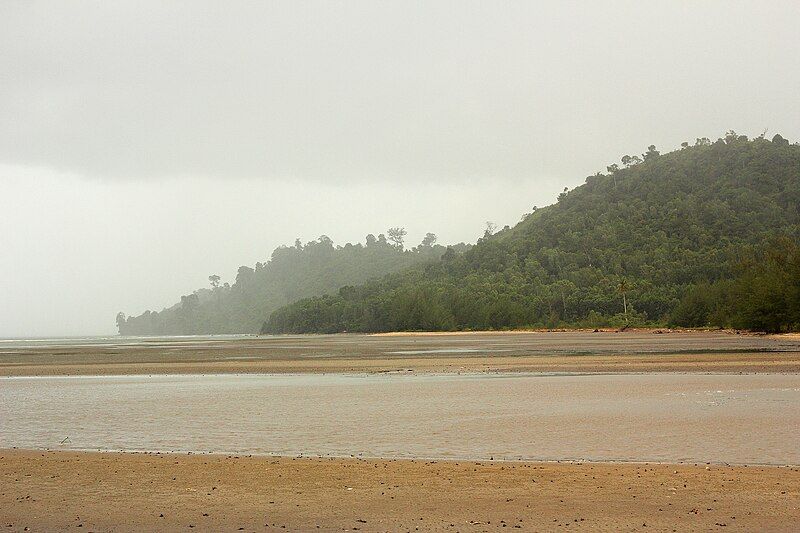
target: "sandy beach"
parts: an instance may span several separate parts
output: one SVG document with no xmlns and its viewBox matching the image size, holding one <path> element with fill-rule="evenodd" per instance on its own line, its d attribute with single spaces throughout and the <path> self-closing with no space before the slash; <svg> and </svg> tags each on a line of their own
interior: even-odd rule
<svg viewBox="0 0 800 533">
<path fill-rule="evenodd" d="M 406 531 L 484 531 L 504 528 L 545 531 L 568 529 L 686 531 L 694 530 L 795 531 L 800 519 L 800 469 L 793 467 L 736 467 L 695 465 L 487 462 L 471 462 L 248 457 L 240 456 L 96 453 L 5 450 L 0 451 L 0 523 L 6 531 L 72 530 L 95 531 L 194 530 L 208 531 L 319 530 Z"/>
<path fill-rule="evenodd" d="M 78 528 L 82 531 L 262 531 L 268 529 L 346 531 L 484 531 L 506 528 L 537 532 L 573 529 L 645 531 L 795 531 L 800 523 L 800 467 L 788 466 L 626 463 L 358 459 L 26 450 L 0 448 L 0 526 L 7 531 L 46 531 Z M 0 376 L 131 375 L 135 374 L 382 373 L 386 372 L 451 373 L 471 372 L 640 373 L 797 374 L 800 370 L 800 338 L 789 336 L 747 336 L 704 332 L 658 333 L 640 332 L 591 332 L 434 335 L 259 337 L 231 339 L 197 338 L 138 339 L 103 342 L 43 342 L 34 346 L 11 342 L 0 348 Z"/>
<path fill-rule="evenodd" d="M 61 363 L 0 365 L 0 376 L 117 375 L 163 374 L 278 373 L 355 373 L 412 372 L 444 373 L 451 372 L 556 372 L 579 373 L 664 372 L 800 373 L 800 353 L 778 354 L 710 354 L 623 356 L 602 356 L 440 357 L 383 359 L 379 358 L 342 359 L 323 361 L 282 361 L 278 360 L 170 362 L 104 363 Z"/>
<path fill-rule="evenodd" d="M 0 376 L 176 374 L 251 373 L 367 373 L 405 371 L 440 373 L 453 372 L 720 372 L 743 373 L 766 372 L 800 373 L 800 337 L 737 335 L 725 332 L 679 332 L 663 333 L 659 330 L 622 332 L 473 332 L 454 334 L 423 334 L 359 335 L 248 337 L 231 339 L 207 338 L 146 338 L 118 343 L 78 344 L 58 343 L 29 346 L 0 346 Z"/>
</svg>

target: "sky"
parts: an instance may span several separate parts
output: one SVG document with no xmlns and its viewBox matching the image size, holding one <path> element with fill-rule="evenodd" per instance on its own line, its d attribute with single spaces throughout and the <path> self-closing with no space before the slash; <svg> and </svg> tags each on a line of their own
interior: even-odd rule
<svg viewBox="0 0 800 533">
<path fill-rule="evenodd" d="M 476 241 L 488 221 L 512 225 L 533 206 L 550 204 L 564 187 L 572 188 L 626 154 L 640 154 L 652 143 L 664 153 L 698 137 L 718 138 L 730 129 L 752 136 L 780 133 L 793 142 L 800 140 L 800 3 L 793 1 L 614 2 L 324 1 L 288 0 L 284 2 L 0 2 L 0 337 L 111 334 L 116 313 L 163 309 L 206 283 L 212 272 L 231 282 L 239 266 L 267 260 L 275 247 L 328 234 L 336 243 L 357 242 L 394 226 L 406 226 L 413 245 L 431 230 L 444 243 Z"/>
</svg>

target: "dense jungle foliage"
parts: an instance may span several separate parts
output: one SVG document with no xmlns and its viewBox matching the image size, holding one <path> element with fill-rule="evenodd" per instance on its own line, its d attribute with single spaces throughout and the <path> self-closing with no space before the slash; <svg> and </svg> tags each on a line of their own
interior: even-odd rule
<svg viewBox="0 0 800 533">
<path fill-rule="evenodd" d="M 735 276 L 731 279 L 723 279 L 710 284 L 703 283 L 689 288 L 671 315 L 671 322 L 680 326 L 714 326 L 775 332 L 800 330 L 800 247 L 796 241 L 784 237 L 774 239 L 756 254 L 743 260 Z"/>
<path fill-rule="evenodd" d="M 218 275 L 209 276 L 210 288 L 200 289 L 189 295 L 182 296 L 180 302 L 159 312 L 148 311 L 138 316 L 127 317 L 122 313 L 117 314 L 117 325 L 121 335 L 173 335 L 239 333 L 257 333 L 269 313 L 281 306 L 305 297 L 324 294 L 345 285 L 359 283 L 419 264 L 436 260 L 445 252 L 445 248 L 435 243 L 437 237 L 430 232 L 420 245 L 408 250 L 404 248 L 405 231 L 401 228 L 391 228 L 387 233 L 390 237 L 367 235 L 365 244 L 337 246 L 326 235 L 304 245 L 298 240 L 293 247 L 283 246 L 275 249 L 269 261 L 255 264 L 255 268 L 240 266 L 234 284 L 222 283 Z M 456 247 L 460 252 L 469 247 L 462 244 Z"/>
<path fill-rule="evenodd" d="M 780 137 L 749 139 L 731 132 L 714 143 L 704 138 L 663 156 L 652 146 L 641 156 L 623 156 L 622 163 L 587 178 L 585 184 L 561 194 L 556 204 L 529 212 L 517 226 L 486 235 L 465 254 L 447 250 L 440 260 L 396 272 L 364 284 L 343 286 L 335 293 L 299 300 L 273 312 L 261 329 L 266 333 L 293 333 L 359 331 L 491 329 L 528 327 L 653 325 L 716 326 L 778 331 L 800 328 L 797 240 L 800 228 L 800 147 Z"/>
</svg>

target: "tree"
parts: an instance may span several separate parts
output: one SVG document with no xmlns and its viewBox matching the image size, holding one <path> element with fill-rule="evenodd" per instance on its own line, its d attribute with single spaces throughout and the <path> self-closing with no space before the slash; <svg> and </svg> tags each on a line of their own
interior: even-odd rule
<svg viewBox="0 0 800 533">
<path fill-rule="evenodd" d="M 215 274 L 213 274 L 208 277 L 208 279 L 213 289 L 219 288 L 220 278 L 221 277 Z"/>
<path fill-rule="evenodd" d="M 772 142 L 775 144 L 788 146 L 789 142 L 779 134 L 777 134 L 772 138 Z"/>
<path fill-rule="evenodd" d="M 648 148 L 647 152 L 643 155 L 643 160 L 646 161 L 653 159 L 659 156 L 660 152 L 656 149 L 655 145 L 649 145 Z"/>
<path fill-rule="evenodd" d="M 625 320 L 626 326 L 628 322 L 628 308 L 627 299 L 626 295 L 629 289 L 628 281 L 622 277 L 617 287 L 617 291 L 622 294 L 623 301 L 623 305 Z"/>
<path fill-rule="evenodd" d="M 492 235 L 495 231 L 497 226 L 494 222 L 488 221 L 486 223 L 486 228 L 484 232 L 484 237 L 488 237 Z"/>
<path fill-rule="evenodd" d="M 725 135 L 724 140 L 727 144 L 731 144 L 735 142 L 739 139 L 739 135 L 733 130 L 728 130 Z"/>
<path fill-rule="evenodd" d="M 626 155 L 621 158 L 621 162 L 625 165 L 626 169 L 639 164 L 642 163 L 642 159 L 636 155 L 632 156 Z"/>
<path fill-rule="evenodd" d="M 252 278 L 255 272 L 252 268 L 245 266 L 240 266 L 237 272 L 235 283 L 244 285 L 248 283 Z"/>
<path fill-rule="evenodd" d="M 403 248 L 404 239 L 407 234 L 406 228 L 398 227 L 392 227 L 387 230 L 388 237 L 391 242 L 397 247 L 401 249 Z"/>
<path fill-rule="evenodd" d="M 423 247 L 429 248 L 431 247 L 435 244 L 437 240 L 437 236 L 433 233 L 428 233 L 427 232 L 421 243 L 422 248 Z"/>
<path fill-rule="evenodd" d="M 574 284 L 570 281 L 561 279 L 557 281 L 551 286 L 553 290 L 553 296 L 555 296 L 561 305 L 562 309 L 562 313 L 561 315 L 563 320 L 568 320 L 568 315 L 567 298 L 571 295 L 575 288 Z"/>
<path fill-rule="evenodd" d="M 119 312 L 116 316 L 116 325 L 120 334 L 123 334 L 124 327 L 125 327 L 126 320 L 126 316 L 123 312 Z"/>
<path fill-rule="evenodd" d="M 614 186 L 616 189 L 617 183 L 617 179 L 616 174 L 619 170 L 619 165 L 615 164 L 614 164 L 607 166 L 607 170 L 612 177 L 613 179 Z"/>
</svg>

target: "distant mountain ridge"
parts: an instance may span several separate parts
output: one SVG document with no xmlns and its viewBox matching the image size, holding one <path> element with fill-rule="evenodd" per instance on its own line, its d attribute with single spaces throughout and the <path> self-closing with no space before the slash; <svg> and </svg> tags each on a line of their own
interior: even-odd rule
<svg viewBox="0 0 800 533">
<path fill-rule="evenodd" d="M 440 260 L 410 268 L 361 285 L 342 287 L 337 293 L 300 300 L 274 311 L 261 329 L 265 333 L 292 333 L 358 331 L 485 329 L 570 325 L 595 326 L 637 324 L 733 325 L 741 328 L 760 323 L 772 331 L 800 327 L 800 304 L 793 303 L 800 291 L 792 292 L 800 276 L 792 278 L 798 255 L 796 241 L 800 232 L 800 147 L 779 136 L 751 139 L 732 132 L 714 142 L 704 138 L 663 156 L 652 145 L 642 156 L 624 156 L 622 163 L 587 178 L 585 184 L 559 195 L 557 203 L 528 213 L 518 225 L 484 237 L 463 255 L 447 251 Z M 739 279 L 755 279 L 753 259 L 769 254 L 769 246 L 776 246 L 775 279 L 786 279 L 786 294 L 763 294 L 764 299 L 786 302 L 771 322 L 747 322 L 741 302 L 732 301 L 724 284 Z M 706 311 L 692 318 L 676 313 L 702 287 L 718 287 L 705 301 Z"/>
</svg>

